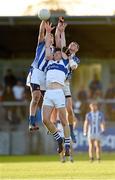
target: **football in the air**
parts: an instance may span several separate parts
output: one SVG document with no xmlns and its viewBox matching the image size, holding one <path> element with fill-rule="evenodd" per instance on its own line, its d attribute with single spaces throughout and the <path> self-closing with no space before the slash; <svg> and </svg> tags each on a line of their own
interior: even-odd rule
<svg viewBox="0 0 115 180">
<path fill-rule="evenodd" d="M 50 14 L 51 15 L 49 10 L 47 9 L 40 9 L 42 10 L 38 11 L 38 17 L 42 20 L 48 20 L 50 18 Z"/>
</svg>

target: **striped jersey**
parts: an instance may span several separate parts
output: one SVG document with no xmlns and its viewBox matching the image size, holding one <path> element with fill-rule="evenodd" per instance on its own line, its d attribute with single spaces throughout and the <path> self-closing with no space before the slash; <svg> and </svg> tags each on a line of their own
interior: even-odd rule
<svg viewBox="0 0 115 180">
<path fill-rule="evenodd" d="M 66 80 L 71 79 L 72 75 L 72 70 L 70 66 L 68 69 L 68 73 L 66 79 Z M 76 55 L 71 55 L 71 57 L 79 66 L 80 60 Z"/>
<path fill-rule="evenodd" d="M 100 126 L 102 122 L 103 124 L 104 120 L 105 122 L 104 115 L 101 111 L 97 111 L 95 112 L 90 112 L 86 114 L 86 119 L 88 122 L 88 135 L 92 135 L 91 136 L 95 135 L 99 135 L 101 133 L 101 129 Z"/>
<path fill-rule="evenodd" d="M 45 41 L 40 42 L 38 45 L 37 45 L 35 57 L 33 63 L 30 65 L 34 68 L 37 68 L 42 71 L 45 71 L 46 66 L 47 68 L 48 61 L 46 61 L 45 56 L 45 48 L 46 50 L 45 45 Z M 51 47 L 51 51 L 53 51 L 53 47 Z"/>
<path fill-rule="evenodd" d="M 56 82 L 62 85 L 64 85 L 64 82 L 66 78 L 66 76 L 68 72 L 68 66 L 67 66 L 69 62 L 68 60 L 62 59 L 60 61 L 56 61 L 52 60 L 49 61 L 46 69 L 46 85 L 50 84 L 51 83 Z"/>
</svg>

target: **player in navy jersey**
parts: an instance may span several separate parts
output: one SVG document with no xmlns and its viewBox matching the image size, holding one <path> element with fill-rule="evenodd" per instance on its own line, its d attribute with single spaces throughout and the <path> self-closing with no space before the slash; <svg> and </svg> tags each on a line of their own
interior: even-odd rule
<svg viewBox="0 0 115 180">
<path fill-rule="evenodd" d="M 94 150 L 96 147 L 96 157 L 99 162 L 100 160 L 100 155 L 101 149 L 100 144 L 102 137 L 103 132 L 104 134 L 105 128 L 105 120 L 104 115 L 100 110 L 99 112 L 98 105 L 96 102 L 92 102 L 92 104 L 91 102 L 89 106 L 90 108 L 90 112 L 86 114 L 86 116 L 84 124 L 84 136 L 87 136 L 88 137 L 89 149 L 89 157 L 91 161 L 91 163 L 94 159 Z"/>
<path fill-rule="evenodd" d="M 34 60 L 31 65 L 30 71 L 27 78 L 27 83 L 25 84 L 30 87 L 32 99 L 31 98 L 29 113 L 29 129 L 30 131 L 37 130 L 39 129 L 38 124 L 36 120 L 36 114 L 38 107 L 38 105 L 40 101 L 41 95 L 42 97 L 42 92 L 45 91 L 46 87 L 45 82 L 45 69 L 47 65 L 47 61 L 45 59 L 45 49 L 46 51 L 45 42 L 45 21 L 42 21 L 40 25 L 39 31 L 38 40 L 36 51 L 35 57 Z M 52 49 L 52 46 L 49 48 Z M 53 42 L 53 38 L 52 36 L 52 40 Z"/>
</svg>

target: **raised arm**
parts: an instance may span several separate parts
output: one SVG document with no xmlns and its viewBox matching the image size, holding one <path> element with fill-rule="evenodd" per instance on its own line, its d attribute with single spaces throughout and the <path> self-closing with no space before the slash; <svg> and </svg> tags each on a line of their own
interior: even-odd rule
<svg viewBox="0 0 115 180">
<path fill-rule="evenodd" d="M 65 29 L 67 25 L 66 23 L 63 23 L 61 30 L 61 48 L 62 50 L 65 46 L 66 48 L 66 42 L 65 33 Z"/>
<path fill-rule="evenodd" d="M 51 27 L 52 25 L 51 23 L 50 25 L 48 21 L 47 23 L 45 23 L 46 34 L 45 39 L 46 53 L 46 58 L 47 60 L 51 59 L 52 54 L 51 51 L 50 47 L 52 43 L 52 39 L 51 32 L 54 28 L 55 27 Z"/>
<path fill-rule="evenodd" d="M 58 23 L 55 34 L 56 47 L 63 49 L 63 47 L 67 46 L 66 45 L 65 34 L 65 29 L 67 25 L 67 24 L 64 23 L 64 18 L 63 17 L 59 17 Z"/>
<path fill-rule="evenodd" d="M 42 21 L 39 28 L 38 43 L 39 43 L 45 40 L 45 21 Z"/>
<path fill-rule="evenodd" d="M 55 34 L 55 38 L 56 48 L 61 48 L 61 33 L 59 29 L 60 23 L 58 21 L 58 24 L 56 28 Z"/>
</svg>

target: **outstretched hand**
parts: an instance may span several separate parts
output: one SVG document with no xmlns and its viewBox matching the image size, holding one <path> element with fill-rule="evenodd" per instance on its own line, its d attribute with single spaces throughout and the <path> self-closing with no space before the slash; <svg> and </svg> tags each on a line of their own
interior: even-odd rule
<svg viewBox="0 0 115 180">
<path fill-rule="evenodd" d="M 52 27 L 52 23 L 46 22 L 45 25 L 46 32 L 51 33 L 51 31 L 56 27 Z"/>
</svg>

